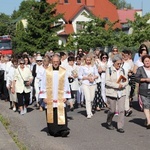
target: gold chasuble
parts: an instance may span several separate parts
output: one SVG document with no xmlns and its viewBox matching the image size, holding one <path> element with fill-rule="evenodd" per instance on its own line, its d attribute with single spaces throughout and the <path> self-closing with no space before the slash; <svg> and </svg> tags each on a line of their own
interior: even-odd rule
<svg viewBox="0 0 150 150">
<path fill-rule="evenodd" d="M 57 110 L 58 124 L 61 125 L 65 124 L 65 115 L 63 98 L 64 94 L 64 90 L 65 78 L 66 70 L 60 66 L 59 65 L 58 76 L 59 77 L 58 80 L 59 80 L 58 83 L 58 96 L 57 103 L 58 105 Z M 51 65 L 47 70 L 46 68 L 46 83 L 47 99 L 47 121 L 48 123 L 52 123 L 54 122 L 53 115 L 53 69 Z"/>
</svg>

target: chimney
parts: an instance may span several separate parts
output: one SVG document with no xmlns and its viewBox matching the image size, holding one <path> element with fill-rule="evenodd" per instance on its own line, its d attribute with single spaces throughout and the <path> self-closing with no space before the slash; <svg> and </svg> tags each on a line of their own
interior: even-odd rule
<svg viewBox="0 0 150 150">
<path fill-rule="evenodd" d="M 86 6 L 89 7 L 94 7 L 95 6 L 94 1 L 96 0 L 86 0 Z"/>
</svg>

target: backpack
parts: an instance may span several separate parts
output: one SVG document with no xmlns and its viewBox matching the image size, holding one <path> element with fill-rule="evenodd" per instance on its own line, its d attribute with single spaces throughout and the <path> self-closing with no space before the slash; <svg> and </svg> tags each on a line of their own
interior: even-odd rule
<svg viewBox="0 0 150 150">
<path fill-rule="evenodd" d="M 112 72 L 111 67 L 109 67 L 109 74 L 111 77 Z M 122 67 L 123 73 L 125 76 L 125 71 Z"/>
</svg>

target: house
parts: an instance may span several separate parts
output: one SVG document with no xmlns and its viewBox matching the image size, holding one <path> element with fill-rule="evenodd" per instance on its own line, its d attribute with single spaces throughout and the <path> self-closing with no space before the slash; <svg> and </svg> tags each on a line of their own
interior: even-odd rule
<svg viewBox="0 0 150 150">
<path fill-rule="evenodd" d="M 123 8 L 125 9 L 117 10 L 118 12 L 119 17 L 119 21 L 121 25 L 122 30 L 128 34 L 131 34 L 132 33 L 132 29 L 130 27 L 128 23 L 128 20 L 133 21 L 135 20 L 135 14 L 137 14 L 141 16 L 142 16 L 142 9 L 131 9 Z"/>
<path fill-rule="evenodd" d="M 100 17 L 101 19 L 105 19 L 111 21 L 111 22 L 115 22 L 119 20 L 119 18 L 116 6 L 112 4 L 109 0 L 47 0 L 47 2 L 51 4 L 57 2 L 56 8 L 56 12 L 59 13 L 64 14 L 63 18 L 58 21 L 63 24 L 63 29 L 57 33 L 60 38 L 59 42 L 60 46 L 61 44 L 65 45 L 67 41 L 68 36 L 73 33 L 77 33 L 78 31 L 82 29 L 82 27 L 80 23 L 83 22 L 90 21 L 90 18 L 86 16 L 88 16 L 91 14 L 95 15 L 96 17 Z M 119 22 L 115 24 L 115 28 L 119 28 L 121 27 Z"/>
</svg>

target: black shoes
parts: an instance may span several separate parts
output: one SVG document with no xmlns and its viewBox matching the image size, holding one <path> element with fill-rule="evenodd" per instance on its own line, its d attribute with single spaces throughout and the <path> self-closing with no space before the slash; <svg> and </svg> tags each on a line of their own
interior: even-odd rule
<svg viewBox="0 0 150 150">
<path fill-rule="evenodd" d="M 146 126 L 148 130 L 149 128 L 150 130 L 150 124 L 149 124 Z"/>
<path fill-rule="evenodd" d="M 61 133 L 61 137 L 67 137 L 70 133 L 70 131 L 68 130 L 63 131 Z"/>
<path fill-rule="evenodd" d="M 70 111 L 74 111 L 74 107 L 72 107 L 71 106 Z"/>
<path fill-rule="evenodd" d="M 66 131 L 62 131 L 55 134 L 47 132 L 47 136 L 61 137 L 67 137 L 70 133 L 70 131 L 68 130 L 64 130 Z"/>
<path fill-rule="evenodd" d="M 107 122 L 107 129 L 112 130 L 114 130 L 114 128 L 112 124 L 108 124 Z M 116 130 L 118 131 L 116 132 L 123 133 L 125 132 L 124 129 L 120 128 Z"/>
<path fill-rule="evenodd" d="M 47 136 L 51 136 L 49 132 L 47 132 Z"/>
<path fill-rule="evenodd" d="M 117 129 L 117 132 L 122 133 L 126 132 L 123 130 L 125 129 L 119 128 L 121 129 Z"/>
<path fill-rule="evenodd" d="M 130 109 L 126 111 L 125 112 L 125 116 L 128 117 L 132 114 L 132 110 Z"/>
<path fill-rule="evenodd" d="M 107 122 L 107 129 L 112 130 L 114 130 L 114 128 L 112 124 L 108 124 Z"/>
</svg>

